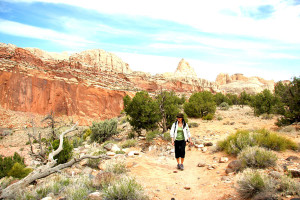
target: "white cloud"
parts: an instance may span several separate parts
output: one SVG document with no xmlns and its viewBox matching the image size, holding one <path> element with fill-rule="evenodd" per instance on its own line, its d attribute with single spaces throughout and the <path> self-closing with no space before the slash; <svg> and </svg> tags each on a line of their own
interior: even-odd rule
<svg viewBox="0 0 300 200">
<path fill-rule="evenodd" d="M 57 42 L 67 46 L 72 46 L 83 47 L 87 45 L 93 43 L 79 36 L 62 33 L 49 29 L 32 26 L 20 23 L 7 20 L 4 20 L 0 19 L 0 32 L 11 35 L 33 38 L 38 39 L 47 40 Z"/>
<path fill-rule="evenodd" d="M 157 19 L 169 20 L 175 22 L 192 26 L 203 32 L 225 34 L 246 36 L 273 39 L 290 43 L 300 43 L 300 27 L 297 25 L 300 24 L 300 6 L 291 6 L 288 1 L 272 0 L 256 0 L 246 1 L 229 0 L 225 1 L 213 0 L 209 1 L 191 0 L 182 1 L 176 0 L 154 0 L 150 1 L 132 0 L 125 1 L 121 0 L 100 1 L 94 0 L 13 0 L 15 2 L 37 2 L 62 3 L 90 9 L 96 10 L 102 13 L 136 16 L 144 16 Z M 246 15 L 248 10 L 255 9 L 260 6 L 268 4 L 274 6 L 274 11 L 269 18 L 258 20 L 253 19 Z M 228 15 L 224 14 L 224 10 L 230 11 L 236 15 Z"/>
</svg>

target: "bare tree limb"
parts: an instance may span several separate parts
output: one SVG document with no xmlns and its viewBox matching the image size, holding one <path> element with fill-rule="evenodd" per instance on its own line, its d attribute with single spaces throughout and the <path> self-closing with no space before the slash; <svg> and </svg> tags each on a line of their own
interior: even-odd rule
<svg viewBox="0 0 300 200">
<path fill-rule="evenodd" d="M 94 159 L 102 158 L 103 159 L 109 159 L 111 158 L 105 155 L 93 156 L 89 155 L 85 155 L 79 158 L 74 158 L 68 162 L 67 163 L 56 165 L 58 166 L 53 167 L 56 163 L 55 161 L 47 163 L 47 165 L 45 165 L 41 166 L 29 174 L 28 176 L 21 180 L 9 186 L 1 191 L 0 192 L 0 199 L 8 198 L 12 198 L 14 199 L 16 195 L 15 194 L 28 185 L 34 181 L 48 176 L 63 169 L 71 166 L 76 163 L 81 161 L 82 160 L 87 158 Z"/>
<path fill-rule="evenodd" d="M 50 162 L 53 161 L 54 161 L 54 156 L 55 156 L 60 153 L 63 149 L 63 141 L 64 135 L 75 130 L 77 125 L 78 125 L 78 121 L 72 128 L 64 132 L 60 135 L 60 141 L 58 149 L 57 149 L 53 152 L 50 153 L 48 159 Z"/>
</svg>

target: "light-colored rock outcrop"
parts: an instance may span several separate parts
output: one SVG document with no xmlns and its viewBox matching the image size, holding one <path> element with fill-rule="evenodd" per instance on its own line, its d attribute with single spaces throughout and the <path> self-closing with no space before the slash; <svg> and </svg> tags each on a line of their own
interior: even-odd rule
<svg viewBox="0 0 300 200">
<path fill-rule="evenodd" d="M 264 90 L 265 89 L 269 89 L 270 91 L 274 91 L 274 88 L 275 84 L 273 80 L 268 81 L 258 77 L 246 77 L 242 74 L 235 74 L 231 76 L 222 73 L 217 76 L 216 80 L 216 84 L 218 85 L 221 92 L 226 93 L 240 94 L 241 92 L 246 91 L 247 93 L 254 94 L 258 93 Z"/>
<path fill-rule="evenodd" d="M 94 67 L 98 70 L 103 71 L 111 71 L 119 73 L 131 73 L 132 71 L 127 63 L 123 62 L 120 58 L 113 54 L 100 49 L 95 49 L 93 50 L 88 50 L 78 53 L 72 54 L 70 57 L 70 61 L 74 61 L 82 63 L 83 65 L 87 65 L 93 67 Z"/>
<path fill-rule="evenodd" d="M 183 59 L 180 60 L 182 61 L 180 61 L 176 70 L 174 74 L 175 77 L 182 77 L 197 78 L 197 75 L 194 70 L 190 65 L 188 62 Z"/>
</svg>

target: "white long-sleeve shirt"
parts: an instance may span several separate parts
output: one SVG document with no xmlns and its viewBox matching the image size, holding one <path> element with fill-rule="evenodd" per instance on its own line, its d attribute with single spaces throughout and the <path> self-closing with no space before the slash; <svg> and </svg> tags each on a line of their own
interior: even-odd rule
<svg viewBox="0 0 300 200">
<path fill-rule="evenodd" d="M 173 124 L 170 131 L 170 135 L 174 142 L 177 136 L 178 123 L 177 121 L 174 123 Z M 188 124 L 186 124 L 186 125 L 183 129 L 183 130 L 185 141 L 187 141 L 191 136 L 188 126 Z"/>
</svg>

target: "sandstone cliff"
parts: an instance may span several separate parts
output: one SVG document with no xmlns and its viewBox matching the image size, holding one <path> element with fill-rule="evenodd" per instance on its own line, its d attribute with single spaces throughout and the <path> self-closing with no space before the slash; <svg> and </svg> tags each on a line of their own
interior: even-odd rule
<svg viewBox="0 0 300 200">
<path fill-rule="evenodd" d="M 42 50 L 34 48 L 19 48 L 14 45 L 0 43 L 0 105 L 6 109 L 43 114 L 47 114 L 52 110 L 58 115 L 64 115 L 77 117 L 82 124 L 88 124 L 93 120 L 104 119 L 117 116 L 123 108 L 123 97 L 127 94 L 131 95 L 137 91 L 145 90 L 151 93 L 155 93 L 164 90 L 172 90 L 178 93 L 185 93 L 190 94 L 193 92 L 207 90 L 214 92 L 217 90 L 217 86 L 213 83 L 203 79 L 198 79 L 196 74 L 190 65 L 186 61 L 181 60 L 175 72 L 167 76 L 160 74 L 155 76 L 142 72 L 132 72 L 129 65 L 116 56 L 103 50 L 89 50 L 69 55 L 66 53 L 59 54 L 46 52 Z"/>
<path fill-rule="evenodd" d="M 216 83 L 219 87 L 220 91 L 224 93 L 229 93 L 240 94 L 244 89 L 247 93 L 254 94 L 258 93 L 264 90 L 265 89 L 269 89 L 270 91 L 274 91 L 274 86 L 275 84 L 273 80 L 265 80 L 261 78 L 257 77 L 246 77 L 242 74 L 235 74 L 231 76 L 227 74 L 220 73 L 217 77 L 216 79 Z"/>
</svg>

